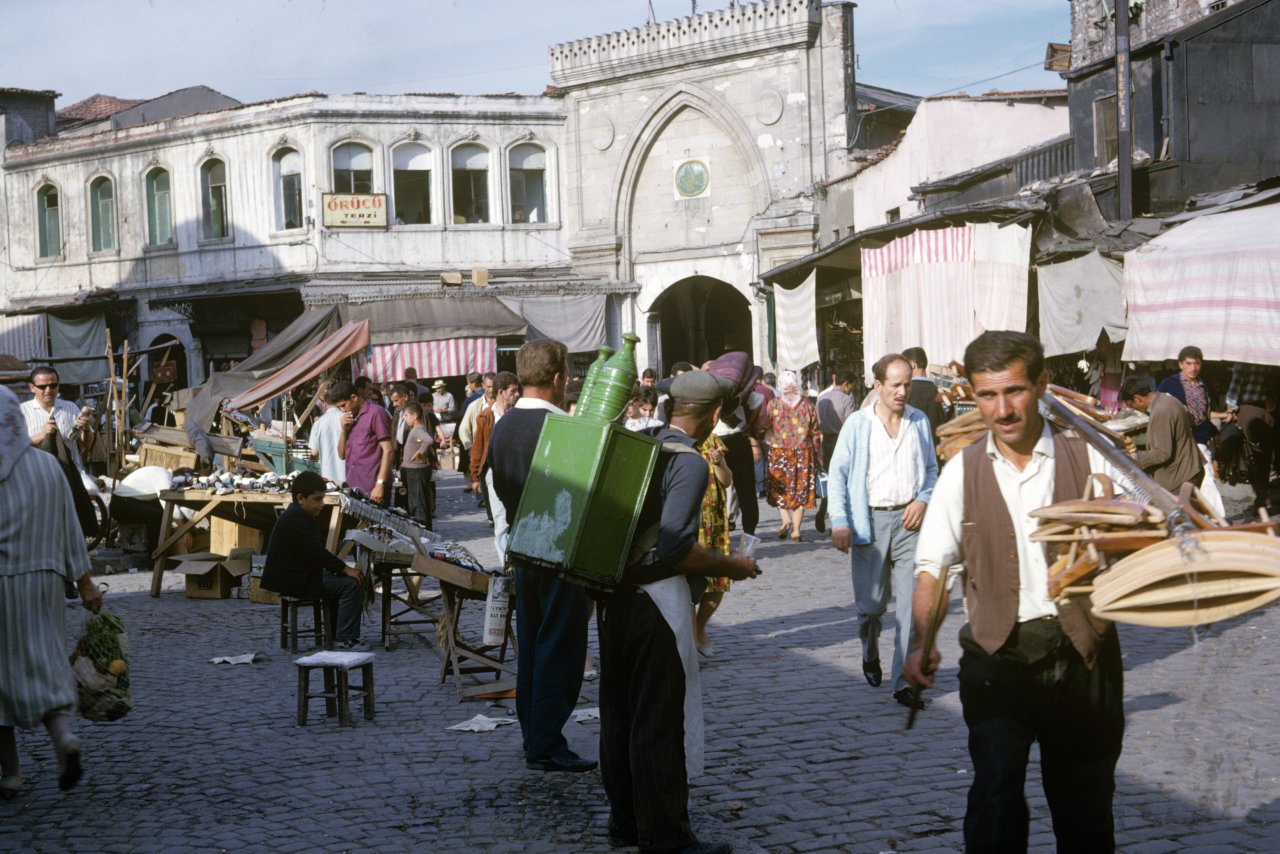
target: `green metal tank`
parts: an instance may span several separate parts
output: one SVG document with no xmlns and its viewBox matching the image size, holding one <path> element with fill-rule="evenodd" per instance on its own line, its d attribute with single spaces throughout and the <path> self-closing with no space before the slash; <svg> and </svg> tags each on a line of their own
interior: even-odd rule
<svg viewBox="0 0 1280 854">
<path fill-rule="evenodd" d="M 640 338 L 630 333 L 624 336 L 623 349 L 604 362 L 605 352 L 590 368 L 574 416 L 547 415 L 519 507 L 511 525 L 509 553 L 512 558 L 556 574 L 572 582 L 607 591 L 616 588 L 626 564 L 645 495 L 662 443 L 644 435 L 629 431 L 615 421 L 625 409 L 637 376 L 634 349 Z"/>
</svg>

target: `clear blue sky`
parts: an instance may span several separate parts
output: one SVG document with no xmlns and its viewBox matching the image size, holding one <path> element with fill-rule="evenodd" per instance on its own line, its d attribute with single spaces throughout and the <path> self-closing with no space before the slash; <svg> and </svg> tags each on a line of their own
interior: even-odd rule
<svg viewBox="0 0 1280 854">
<path fill-rule="evenodd" d="M 58 90 L 60 107 L 96 93 L 143 99 L 190 85 L 205 84 L 245 102 L 306 91 L 399 93 L 407 91 L 539 94 L 548 83 L 547 50 L 552 44 L 643 25 L 649 16 L 649 0 L 214 0 L 21 0 L 9 0 L 0 23 L 0 86 Z M 1069 41 L 1070 4 L 1064 0 L 861 0 L 854 14 L 860 81 L 921 95 L 948 92 L 1061 87 L 1063 80 L 1040 69 L 1047 41 Z M 659 21 L 690 14 L 690 0 L 651 0 Z M 726 7 L 730 0 L 698 0 L 699 11 Z"/>
</svg>

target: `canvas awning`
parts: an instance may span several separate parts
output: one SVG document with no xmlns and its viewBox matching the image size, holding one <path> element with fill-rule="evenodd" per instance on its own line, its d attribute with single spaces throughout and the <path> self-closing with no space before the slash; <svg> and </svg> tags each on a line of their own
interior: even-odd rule
<svg viewBox="0 0 1280 854">
<path fill-rule="evenodd" d="M 317 376 L 324 371 L 361 351 L 369 345 L 369 321 L 346 324 L 301 355 L 293 362 L 253 387 L 226 401 L 226 408 L 232 410 L 242 410 L 260 405 Z"/>
<path fill-rule="evenodd" d="M 353 304 L 343 304 L 337 307 L 345 322 L 369 320 L 371 343 L 375 345 L 397 344 L 458 338 L 495 338 L 499 336 L 523 336 L 529 328 L 524 319 L 493 296 L 459 296 L 457 297 L 395 299 Z"/>
<path fill-rule="evenodd" d="M 1280 365 L 1280 203 L 1202 216 L 1168 231 L 1125 255 L 1125 288 L 1130 328 L 1122 358 L 1135 361 L 1155 361 L 1175 358 L 1182 346 L 1200 346 L 1206 359 Z"/>
<path fill-rule="evenodd" d="M 595 350 L 606 343 L 606 294 L 565 294 L 518 298 L 502 297 L 501 302 L 525 320 L 528 326 L 527 340 L 549 339 L 558 340 L 565 344 L 569 352 L 583 352 Z"/>
<path fill-rule="evenodd" d="M 1105 331 L 1112 342 L 1124 340 L 1127 331 L 1124 297 L 1124 271 L 1119 263 L 1103 257 L 1095 250 L 1087 255 L 1060 263 L 1040 266 L 1038 270 L 1040 338 L 1048 357 L 1091 350 L 1097 346 L 1100 332 Z"/>
</svg>

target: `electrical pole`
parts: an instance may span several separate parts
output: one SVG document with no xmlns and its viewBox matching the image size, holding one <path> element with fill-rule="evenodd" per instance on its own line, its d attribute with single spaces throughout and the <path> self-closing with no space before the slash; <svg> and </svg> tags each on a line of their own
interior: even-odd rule
<svg viewBox="0 0 1280 854">
<path fill-rule="evenodd" d="M 1117 177 L 1118 215 L 1121 221 L 1132 220 L 1132 150 L 1131 117 L 1129 90 L 1130 70 L 1130 41 L 1129 0 L 1117 0 L 1115 32 L 1116 74 Z"/>
</svg>

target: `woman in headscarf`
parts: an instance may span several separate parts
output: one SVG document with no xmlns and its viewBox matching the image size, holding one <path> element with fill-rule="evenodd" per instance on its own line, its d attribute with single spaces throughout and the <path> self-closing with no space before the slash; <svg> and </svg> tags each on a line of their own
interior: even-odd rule
<svg viewBox="0 0 1280 854">
<path fill-rule="evenodd" d="M 70 714 L 76 706 L 77 692 L 64 641 L 63 604 L 68 582 L 74 582 L 84 607 L 96 613 L 101 607 L 102 593 L 89 577 L 90 563 L 81 528 L 76 517 L 71 494 L 55 456 L 31 447 L 15 395 L 0 387 L 0 798 L 13 798 L 22 785 L 15 728 L 33 729 L 42 722 L 52 740 L 58 761 L 59 787 L 65 791 L 75 785 L 81 776 L 80 743 L 71 730 Z"/>
<path fill-rule="evenodd" d="M 805 509 L 815 507 L 815 485 L 816 465 L 821 453 L 821 434 L 815 406 L 801 392 L 795 372 L 787 371 L 780 375 L 778 383 L 779 395 L 768 403 L 767 414 L 771 437 L 768 459 L 767 502 L 778 509 L 781 519 L 779 539 L 789 536 L 793 543 L 798 543 Z"/>
</svg>

